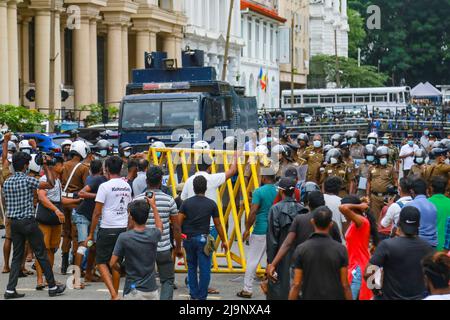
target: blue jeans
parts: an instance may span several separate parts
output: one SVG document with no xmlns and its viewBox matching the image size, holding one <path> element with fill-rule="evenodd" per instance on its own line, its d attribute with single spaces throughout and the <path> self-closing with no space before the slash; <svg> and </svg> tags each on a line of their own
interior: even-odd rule
<svg viewBox="0 0 450 320">
<path fill-rule="evenodd" d="M 206 300 L 208 293 L 208 288 L 211 276 L 211 256 L 207 256 L 203 251 L 207 239 L 205 235 L 201 235 L 192 237 L 183 241 L 183 247 L 185 248 L 188 268 L 188 285 L 190 292 L 191 299 L 202 300 Z M 197 269 L 199 269 L 199 278 L 198 276 Z"/>
<path fill-rule="evenodd" d="M 353 268 L 352 275 L 353 275 L 352 280 L 351 286 L 352 296 L 353 300 L 358 300 L 359 295 L 362 284 L 362 275 L 361 268 L 358 266 L 356 266 L 354 270 Z"/>
<path fill-rule="evenodd" d="M 72 223 L 76 225 L 78 237 L 77 236 L 78 242 L 79 243 L 84 242 L 89 234 L 90 230 L 91 222 L 83 215 L 77 213 L 75 209 L 72 212 Z M 96 241 L 97 237 L 98 229 L 98 225 L 97 227 L 94 234 L 94 241 Z"/>
</svg>

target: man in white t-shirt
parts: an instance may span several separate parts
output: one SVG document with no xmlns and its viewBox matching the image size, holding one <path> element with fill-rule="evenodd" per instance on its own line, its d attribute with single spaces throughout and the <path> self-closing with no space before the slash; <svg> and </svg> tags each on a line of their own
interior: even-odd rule
<svg viewBox="0 0 450 320">
<path fill-rule="evenodd" d="M 96 263 L 103 279 L 111 295 L 111 298 L 115 300 L 119 298 L 117 294 L 120 281 L 120 275 L 117 271 L 113 270 L 111 275 L 108 265 L 110 261 L 116 242 L 120 234 L 127 230 L 128 222 L 128 205 L 132 200 L 132 191 L 130 186 L 120 175 L 123 160 L 116 156 L 108 158 L 105 162 L 105 170 L 108 181 L 100 185 L 95 199 L 96 205 L 94 210 L 90 232 L 86 240 L 86 246 L 89 247 L 88 241 L 93 239 L 94 233 L 100 218 L 101 219 L 96 248 Z"/>
<path fill-rule="evenodd" d="M 342 187 L 343 181 L 340 177 L 335 176 L 331 176 L 325 180 L 324 185 L 324 191 L 325 191 L 324 195 L 325 205 L 331 210 L 333 215 L 332 220 L 337 226 L 339 230 L 343 245 L 345 245 L 345 240 L 343 226 L 347 221 L 342 213 L 340 212 L 339 207 L 341 204 L 341 199 L 338 195 Z"/>
<path fill-rule="evenodd" d="M 408 176 L 410 170 L 414 163 L 414 153 L 419 149 L 418 145 L 414 143 L 414 138 L 412 133 L 408 133 L 408 139 L 407 137 L 408 143 L 403 146 L 402 147 L 399 154 L 399 158 L 403 160 L 403 176 L 406 177 Z"/>
<path fill-rule="evenodd" d="M 399 184 L 399 189 L 400 199 L 390 205 L 385 215 L 382 219 L 380 223 L 385 229 L 392 225 L 393 227 L 397 226 L 400 214 L 400 212 L 404 206 L 412 200 L 412 198 L 409 193 L 408 180 L 406 177 L 400 179 Z"/>
</svg>

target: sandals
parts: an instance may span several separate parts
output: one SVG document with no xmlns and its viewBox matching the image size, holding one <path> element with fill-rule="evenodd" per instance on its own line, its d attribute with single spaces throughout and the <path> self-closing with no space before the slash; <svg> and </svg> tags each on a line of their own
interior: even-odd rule
<svg viewBox="0 0 450 320">
<path fill-rule="evenodd" d="M 220 292 L 216 289 L 212 288 L 208 288 L 208 294 L 220 294 Z"/>
<path fill-rule="evenodd" d="M 46 285 L 44 284 L 38 284 L 35 289 L 38 291 L 43 291 L 46 287 Z"/>
<path fill-rule="evenodd" d="M 239 297 L 242 298 L 251 299 L 252 297 L 252 293 L 250 293 L 246 291 L 243 290 L 237 293 L 238 298 Z"/>
</svg>

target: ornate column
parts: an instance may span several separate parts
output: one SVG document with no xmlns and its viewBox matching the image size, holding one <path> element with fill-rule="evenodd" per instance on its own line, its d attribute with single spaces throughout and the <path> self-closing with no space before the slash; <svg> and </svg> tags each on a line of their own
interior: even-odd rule
<svg viewBox="0 0 450 320">
<path fill-rule="evenodd" d="M 8 1 L 7 15 L 7 19 L 8 45 L 8 65 L 9 87 L 9 102 L 14 105 L 19 105 L 19 63 L 18 40 L 17 11 L 17 2 L 21 1 Z"/>
<path fill-rule="evenodd" d="M 144 54 L 146 52 L 150 52 L 150 32 L 147 30 L 137 30 L 136 37 L 136 68 L 139 69 L 144 69 L 145 67 Z"/>
<path fill-rule="evenodd" d="M 347 17 L 347 0 L 341 0 L 341 16 L 345 18 Z"/>
<path fill-rule="evenodd" d="M 9 101 L 9 82 L 8 59 L 8 25 L 7 2 L 4 0 L 0 0 L 0 104 L 7 104 Z"/>
<path fill-rule="evenodd" d="M 36 92 L 35 103 L 36 108 L 44 109 L 43 112 L 48 113 L 49 109 L 49 95 L 50 73 L 50 11 L 48 9 L 40 9 L 36 11 L 35 20 L 35 88 Z"/>
<path fill-rule="evenodd" d="M 60 30 L 61 26 L 60 21 L 60 15 L 61 11 L 55 11 L 54 32 L 55 36 L 53 46 L 54 44 L 54 48 L 55 56 L 50 58 L 54 59 L 54 100 L 54 109 L 57 115 L 59 114 L 61 107 L 61 87 L 62 81 L 61 68 L 62 70 L 61 61 L 61 50 L 60 39 L 61 35 Z"/>
<path fill-rule="evenodd" d="M 123 42 L 121 43 L 122 53 L 122 92 L 125 92 L 126 88 L 127 83 L 128 85 L 129 79 L 129 67 L 128 46 L 128 28 L 131 24 L 127 23 L 122 26 L 121 41 Z"/>
<path fill-rule="evenodd" d="M 98 103 L 98 74 L 97 51 L 97 17 L 95 17 L 90 20 L 90 24 L 89 28 L 90 36 L 89 42 L 90 50 L 90 74 L 91 88 L 90 92 L 91 98 L 91 102 L 95 104 Z"/>
<path fill-rule="evenodd" d="M 20 54 L 21 60 L 21 68 L 20 72 L 22 81 L 22 89 L 20 101 L 24 104 L 24 97 L 26 85 L 27 87 L 29 83 L 29 72 L 30 74 L 29 65 L 29 24 L 32 18 L 29 16 L 22 16 L 21 27 L 20 25 L 21 31 L 21 56 Z"/>
</svg>

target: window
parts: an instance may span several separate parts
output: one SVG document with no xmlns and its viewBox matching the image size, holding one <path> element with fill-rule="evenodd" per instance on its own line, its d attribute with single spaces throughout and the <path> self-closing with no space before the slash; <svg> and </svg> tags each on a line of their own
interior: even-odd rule
<svg viewBox="0 0 450 320">
<path fill-rule="evenodd" d="M 274 32 L 273 27 L 271 24 L 270 31 L 270 47 L 269 45 L 270 51 L 270 58 L 269 56 L 270 61 L 274 61 L 273 49 L 274 47 Z"/>
<path fill-rule="evenodd" d="M 158 6 L 162 9 L 167 10 L 171 10 L 173 9 L 173 5 L 172 0 L 158 0 Z"/>
<path fill-rule="evenodd" d="M 189 126 L 193 126 L 195 121 L 199 120 L 199 115 L 198 100 L 187 100 L 185 101 L 170 101 L 162 103 L 162 126 L 169 127 Z"/>
<path fill-rule="evenodd" d="M 329 95 L 327 96 L 320 96 L 320 102 L 323 103 L 335 103 L 335 96 L 333 95 Z"/>
<path fill-rule="evenodd" d="M 204 113 L 206 118 L 206 122 L 207 128 L 212 128 L 216 126 L 224 125 L 224 122 L 231 121 L 233 116 L 231 98 L 227 97 L 225 98 L 209 99 L 205 100 L 205 108 Z"/>
<path fill-rule="evenodd" d="M 355 103 L 368 102 L 370 102 L 370 98 L 369 94 L 364 94 L 366 95 L 355 95 Z"/>
<path fill-rule="evenodd" d="M 264 21 L 263 26 L 263 60 L 266 60 L 267 54 L 267 25 Z"/>
<path fill-rule="evenodd" d="M 351 103 L 352 101 L 352 96 L 350 95 L 339 95 L 338 98 L 338 103 Z"/>
<path fill-rule="evenodd" d="M 65 29 L 64 32 L 64 69 L 64 84 L 67 85 L 73 85 L 73 66 L 72 62 L 73 60 L 73 40 L 72 42 L 73 35 L 73 31 L 69 29 Z"/>
<path fill-rule="evenodd" d="M 372 97 L 372 102 L 387 102 L 387 95 L 385 94 L 373 94 Z"/>
<path fill-rule="evenodd" d="M 29 24 L 29 75 L 29 82 L 34 84 L 35 80 L 35 36 L 34 17 L 31 22 Z"/>
<path fill-rule="evenodd" d="M 255 23 L 255 36 L 256 50 L 255 55 L 258 59 L 259 58 L 261 57 L 260 46 L 260 38 L 259 40 L 260 34 L 260 25 L 259 20 L 256 20 Z"/>
<path fill-rule="evenodd" d="M 150 102 L 132 102 L 125 103 L 123 107 L 122 126 L 125 129 L 138 129 L 148 127 L 160 127 L 160 102 Z"/>
<path fill-rule="evenodd" d="M 306 95 L 302 98 L 304 99 L 304 104 L 318 103 L 319 100 L 317 95 Z"/>
<path fill-rule="evenodd" d="M 248 34 L 248 48 L 247 53 L 249 58 L 253 57 L 253 52 L 252 35 L 252 21 L 249 17 L 248 22 L 247 32 Z"/>
</svg>

